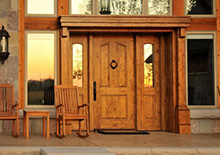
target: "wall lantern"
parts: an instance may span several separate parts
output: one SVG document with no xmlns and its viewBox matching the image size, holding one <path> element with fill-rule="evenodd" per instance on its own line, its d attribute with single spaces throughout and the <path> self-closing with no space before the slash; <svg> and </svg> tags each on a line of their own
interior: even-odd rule
<svg viewBox="0 0 220 155">
<path fill-rule="evenodd" d="M 8 40 L 10 36 L 8 32 L 4 29 L 4 25 L 2 25 L 2 29 L 0 31 L 0 60 L 2 63 L 3 65 L 4 63 L 4 61 L 9 57 L 10 53 L 8 51 L 9 47 L 8 45 L 9 41 Z"/>
<path fill-rule="evenodd" d="M 100 14 L 111 14 L 110 7 L 110 0 L 100 0 Z"/>
</svg>

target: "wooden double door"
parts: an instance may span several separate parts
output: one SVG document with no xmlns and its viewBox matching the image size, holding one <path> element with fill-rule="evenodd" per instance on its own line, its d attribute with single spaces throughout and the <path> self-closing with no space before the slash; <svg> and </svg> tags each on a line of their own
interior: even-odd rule
<svg viewBox="0 0 220 155">
<path fill-rule="evenodd" d="M 83 77 L 82 75 L 84 85 L 80 89 L 81 102 L 90 102 L 90 124 L 91 129 L 127 129 L 150 130 L 161 130 L 160 80 L 160 41 L 159 36 L 150 34 L 152 35 L 91 35 L 71 36 L 71 40 L 70 44 L 72 45 L 76 43 L 84 45 L 83 52 Z M 150 78 L 146 81 L 147 74 Z M 148 71 L 146 71 L 146 65 L 148 65 Z M 147 45 L 151 48 L 150 49 L 146 47 Z"/>
</svg>

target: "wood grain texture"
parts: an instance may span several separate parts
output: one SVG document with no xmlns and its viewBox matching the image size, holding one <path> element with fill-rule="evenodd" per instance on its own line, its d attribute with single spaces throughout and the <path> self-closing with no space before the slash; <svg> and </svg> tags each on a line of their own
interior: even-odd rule
<svg viewBox="0 0 220 155">
<path fill-rule="evenodd" d="M 57 18 L 47 18 L 33 17 L 35 18 L 31 17 L 24 17 L 24 23 L 25 29 L 30 30 L 58 30 L 59 27 Z"/>
<path fill-rule="evenodd" d="M 57 4 L 58 8 L 57 7 L 58 10 L 58 16 L 64 15 L 68 15 L 69 13 L 69 0 L 58 0 L 57 3 L 58 1 L 58 6 Z"/>
<path fill-rule="evenodd" d="M 217 66 L 218 70 L 217 69 L 218 74 L 218 88 L 220 85 L 220 0 L 215 1 L 217 2 L 216 7 L 217 5 L 217 13 L 216 11 L 217 15 L 217 21 L 216 19 L 217 28 L 217 62 L 218 60 L 217 64 L 218 68 Z M 218 94 L 218 104 L 220 110 L 220 98 Z M 220 94 L 220 92 L 217 93 Z"/>
<path fill-rule="evenodd" d="M 160 60 L 162 51 L 160 50 L 165 50 L 160 48 L 161 44 L 160 39 L 158 36 L 152 35 L 144 35 L 142 36 L 137 36 L 136 39 L 136 61 L 137 69 L 136 67 L 137 91 L 137 129 L 140 130 L 161 130 L 161 88 L 160 90 L 161 84 L 161 75 L 160 70 L 161 72 Z M 154 81 L 154 86 L 152 87 L 144 87 L 144 45 L 146 44 L 152 44 L 154 49 L 153 54 L 153 61 L 154 71 L 153 70 L 154 77 L 153 75 Z"/>
<path fill-rule="evenodd" d="M 216 20 L 218 19 L 214 18 L 192 18 L 191 21 L 192 19 L 190 26 L 186 28 L 187 31 L 191 30 L 198 31 L 204 30 L 207 31 L 216 30 Z"/>
<path fill-rule="evenodd" d="M 89 104 L 87 103 L 80 103 L 79 96 L 78 87 L 70 85 L 59 85 L 55 86 L 55 96 L 56 114 L 56 118 L 57 126 L 61 127 L 62 125 L 62 128 L 61 133 L 58 127 L 57 130 L 57 136 L 61 136 L 62 137 L 66 135 L 66 132 L 65 127 L 67 121 L 78 121 L 79 125 L 79 128 L 77 134 L 81 137 L 86 137 L 90 135 L 89 130 Z M 81 132 L 82 128 L 81 123 L 82 121 L 86 121 L 86 135 L 82 135 Z M 85 113 L 82 112 L 83 108 L 85 111 Z M 62 124 L 61 122 L 62 120 Z"/>
<path fill-rule="evenodd" d="M 45 137 L 46 136 L 46 138 L 49 139 L 49 125 L 50 127 L 49 123 L 50 125 L 49 120 L 49 112 L 47 111 L 33 111 L 23 110 L 23 136 L 25 136 L 27 140 L 28 138 L 29 140 L 29 118 L 32 117 L 42 117 L 43 127 L 43 136 Z M 45 133 L 45 126 L 47 129 L 46 129 L 47 131 L 47 137 Z M 47 126 L 46 126 L 46 122 L 47 122 Z M 47 118 L 47 121 L 46 120 Z"/>
<path fill-rule="evenodd" d="M 71 47 L 75 44 L 81 44 L 82 46 L 82 64 L 83 68 L 82 73 L 82 87 L 80 87 L 78 88 L 79 96 L 79 103 L 83 104 L 84 103 L 88 103 L 88 94 L 89 96 L 88 88 L 89 90 L 88 81 L 88 70 L 89 72 L 88 63 L 88 36 L 86 35 L 79 35 L 81 36 L 75 35 L 71 35 L 70 38 L 69 44 L 69 48 L 68 55 L 69 55 L 68 59 L 70 59 L 67 61 L 71 62 L 71 65 L 69 75 L 73 75 L 73 55 L 73 47 Z M 78 122 L 72 122 L 72 130 L 77 130 L 78 128 L 78 124 L 75 124 Z M 86 123 L 84 122 L 82 122 L 82 128 L 83 130 L 86 129 Z M 82 111 L 82 114 L 85 114 L 85 111 Z M 71 80 L 73 80 L 72 78 Z"/>
<path fill-rule="evenodd" d="M 74 15 L 70 16 L 62 16 L 59 18 L 61 27 L 65 26 L 74 28 L 77 27 L 88 27 L 92 28 L 101 27 L 107 28 L 106 27 L 110 28 L 117 27 L 122 27 L 120 28 L 129 27 L 140 27 L 138 28 L 149 27 L 159 28 L 164 27 L 162 28 L 169 27 L 188 27 L 191 21 L 190 17 L 188 16 L 162 16 L 164 17 L 156 16 L 110 16 L 104 15 L 100 16 L 90 15 Z"/>
<path fill-rule="evenodd" d="M 185 38 L 181 38 L 179 37 L 177 38 L 178 52 L 178 104 L 176 107 L 176 114 L 177 118 L 176 121 L 178 128 L 177 132 L 179 133 L 183 133 L 182 132 L 181 130 L 183 125 L 185 126 L 189 126 L 187 129 L 190 128 L 190 116 L 190 112 L 186 104 L 186 93 L 185 76 Z M 188 130 L 183 132 L 185 134 L 190 134 L 191 132 L 191 130 Z M 178 36 L 179 36 L 180 30 L 179 28 L 178 32 Z M 185 123 L 188 122 L 188 124 Z M 184 114 L 183 112 L 184 110 Z"/>
<path fill-rule="evenodd" d="M 19 108 L 18 104 L 15 104 L 14 99 L 14 87 L 13 85 L 5 84 L 0 84 L 0 120 L 13 120 L 13 132 L 12 132 L 15 137 L 19 136 L 19 115 L 18 108 Z M 15 121 L 16 119 L 17 127 L 17 132 L 15 132 Z"/>
<path fill-rule="evenodd" d="M 176 16 L 183 16 L 184 14 L 184 0 L 173 0 L 173 15 Z"/>
<path fill-rule="evenodd" d="M 97 93 L 97 101 L 93 101 L 94 105 L 94 120 L 95 128 L 100 129 L 135 129 L 134 114 L 134 54 L 134 50 L 133 37 L 129 35 L 130 36 L 118 35 L 113 35 L 101 36 L 97 35 L 99 36 L 94 36 L 93 55 L 93 66 L 91 66 L 93 69 L 93 80 L 96 81 Z M 115 69 L 111 68 L 111 63 L 114 59 L 118 64 L 118 65 Z"/>
<path fill-rule="evenodd" d="M 25 11 L 24 4 L 25 0 L 20 0 L 19 3 L 19 108 L 23 109 L 25 106 L 25 87 L 24 89 L 25 85 L 25 55 L 24 51 L 25 45 L 25 40 L 24 23 L 24 9 Z"/>
</svg>

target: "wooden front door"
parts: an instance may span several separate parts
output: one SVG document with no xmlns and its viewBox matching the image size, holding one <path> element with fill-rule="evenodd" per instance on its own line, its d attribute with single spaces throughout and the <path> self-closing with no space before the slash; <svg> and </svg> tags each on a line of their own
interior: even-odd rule
<svg viewBox="0 0 220 155">
<path fill-rule="evenodd" d="M 161 84 L 160 69 L 161 62 L 160 56 L 161 52 L 163 52 L 160 47 L 162 46 L 160 40 L 160 36 L 152 35 L 146 35 L 142 36 L 136 36 L 136 63 L 137 68 L 136 72 L 137 86 L 137 129 L 140 130 L 161 130 L 161 108 L 160 93 L 161 89 L 160 82 Z"/>
<path fill-rule="evenodd" d="M 135 90 L 134 83 L 135 85 L 134 70 L 134 40 L 132 35 L 96 35 L 90 38 L 91 52 L 89 53 L 93 55 L 90 59 L 91 64 L 90 75 L 93 75 L 93 79 L 92 84 L 93 89 L 94 117 L 94 127 L 97 129 L 135 129 Z"/>
</svg>

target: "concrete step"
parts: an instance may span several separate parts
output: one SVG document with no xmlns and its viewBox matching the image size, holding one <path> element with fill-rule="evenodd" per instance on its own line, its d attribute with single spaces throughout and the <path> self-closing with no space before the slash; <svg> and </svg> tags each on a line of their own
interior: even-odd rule
<svg viewBox="0 0 220 155">
<path fill-rule="evenodd" d="M 98 147 L 69 147 L 70 148 L 66 147 L 64 148 L 62 147 L 52 147 L 48 148 L 42 148 L 40 152 L 40 155 L 117 155 L 114 153 L 109 151 L 104 148 Z"/>
</svg>

